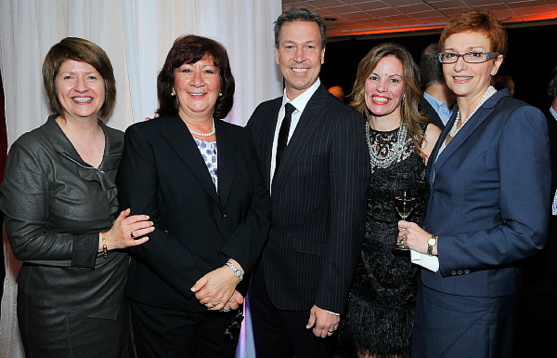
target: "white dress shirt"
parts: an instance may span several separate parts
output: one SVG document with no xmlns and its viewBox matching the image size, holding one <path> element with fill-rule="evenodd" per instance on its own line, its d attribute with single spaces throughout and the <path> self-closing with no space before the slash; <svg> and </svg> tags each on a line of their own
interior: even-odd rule
<svg viewBox="0 0 557 358">
<path fill-rule="evenodd" d="M 271 183 L 275 173 L 276 163 L 276 155 L 279 131 L 285 114 L 285 107 L 286 103 L 291 103 L 296 109 L 292 114 L 288 138 L 288 142 L 290 140 L 295 130 L 301 116 L 308 102 L 320 85 L 320 81 L 318 78 L 317 81 L 305 91 L 293 100 L 289 100 L 286 94 L 286 88 L 284 91 L 282 104 L 278 114 L 277 122 L 273 142 L 270 170 L 271 178 Z"/>
</svg>

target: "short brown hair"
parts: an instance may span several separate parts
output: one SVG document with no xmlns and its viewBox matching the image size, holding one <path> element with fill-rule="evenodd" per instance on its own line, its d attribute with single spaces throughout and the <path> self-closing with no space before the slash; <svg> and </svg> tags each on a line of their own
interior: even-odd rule
<svg viewBox="0 0 557 358">
<path fill-rule="evenodd" d="M 359 111 L 366 119 L 371 114 L 365 102 L 365 96 L 364 89 L 366 80 L 376 67 L 380 60 L 386 57 L 391 56 L 401 61 L 403 69 L 404 93 L 404 101 L 401 105 L 401 112 L 402 122 L 406 125 L 415 145 L 415 150 L 417 154 L 421 155 L 421 145 L 425 137 L 424 131 L 420 128 L 419 123 L 427 122 L 428 118 L 418 110 L 418 106 L 421 96 L 420 76 L 419 69 L 412 56 L 406 48 L 398 44 L 392 43 L 383 43 L 374 47 L 360 62 L 358 66 L 356 78 L 351 94 L 351 101 L 350 105 Z"/>
<path fill-rule="evenodd" d="M 289 8 L 285 10 L 281 13 L 277 19 L 274 24 L 274 28 L 275 46 L 278 47 L 279 45 L 279 39 L 282 26 L 286 23 L 298 21 L 311 22 L 315 22 L 318 26 L 320 31 L 321 39 L 321 45 L 322 49 L 325 49 L 327 43 L 326 26 L 321 17 L 313 10 L 309 8 Z"/>
<path fill-rule="evenodd" d="M 483 10 L 467 10 L 456 15 L 450 20 L 440 36 L 439 45 L 440 52 L 444 50 L 444 44 L 447 38 L 453 34 L 465 32 L 478 32 L 483 34 L 490 40 L 491 48 L 489 51 L 505 55 L 508 47 L 508 36 L 506 31 L 496 17 L 491 12 Z"/>
<path fill-rule="evenodd" d="M 231 71 L 228 54 L 225 48 L 217 41 L 204 37 L 193 35 L 186 35 L 176 39 L 166 58 L 165 62 L 157 78 L 157 88 L 159 104 L 158 114 L 163 115 L 174 114 L 178 113 L 178 101 L 175 96 L 171 96 L 174 83 L 174 70 L 185 63 L 189 64 L 193 64 L 202 59 L 206 54 L 213 58 L 214 64 L 219 70 L 221 82 L 221 91 L 222 95 L 217 98 L 214 115 L 212 116 L 216 119 L 222 119 L 226 117 L 231 109 L 233 104 L 233 97 L 235 90 L 235 81 Z"/>
<path fill-rule="evenodd" d="M 58 98 L 55 80 L 63 61 L 70 60 L 86 62 L 95 68 L 103 78 L 105 86 L 105 96 L 103 105 L 100 111 L 100 117 L 104 119 L 108 118 L 114 107 L 116 100 L 116 83 L 111 62 L 108 56 L 104 50 L 93 42 L 82 38 L 74 37 L 66 37 L 63 40 L 51 47 L 44 60 L 42 70 L 44 84 L 50 104 L 50 108 L 53 113 L 60 115 L 63 113 L 64 109 Z"/>
</svg>

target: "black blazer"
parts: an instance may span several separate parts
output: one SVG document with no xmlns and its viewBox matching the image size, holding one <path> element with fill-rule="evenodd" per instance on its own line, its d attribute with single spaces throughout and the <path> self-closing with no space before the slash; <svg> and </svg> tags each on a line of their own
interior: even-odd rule
<svg viewBox="0 0 557 358">
<path fill-rule="evenodd" d="M 355 266 L 359 256 L 364 230 L 366 199 L 370 173 L 369 156 L 365 140 L 365 123 L 361 115 L 328 93 L 321 85 L 306 106 L 281 160 L 281 164 L 274 178 L 271 196 L 273 215 L 268 243 L 264 251 L 261 266 L 271 300 L 279 309 L 292 310 L 308 310 L 314 305 L 327 310 L 340 313 L 344 311 Z M 270 187 L 270 171 L 272 147 L 278 113 L 282 103 L 282 97 L 259 104 L 248 123 L 256 147 L 266 184 Z"/>
<path fill-rule="evenodd" d="M 434 124 L 440 128 L 442 131 L 445 127 L 445 125 L 442 121 L 437 112 L 426 99 L 422 96 L 419 103 L 419 111 L 428 115 L 429 117 L 430 123 Z"/>
<path fill-rule="evenodd" d="M 121 208 L 131 208 L 133 214 L 148 214 L 155 224 L 155 231 L 148 235 L 150 239 L 147 243 L 129 249 L 132 258 L 128 276 L 127 295 L 134 300 L 154 306 L 179 310 L 205 312 L 206 308 L 199 303 L 190 290 L 196 281 L 208 272 L 220 267 L 230 258 L 237 260 L 248 273 L 258 258 L 266 240 L 270 223 L 270 203 L 250 137 L 245 129 L 219 120 L 215 121 L 217 139 L 218 171 L 218 195 L 205 163 L 192 136 L 183 122 L 176 114 L 155 119 L 130 126 L 126 132 L 124 149 L 117 179 Z"/>
</svg>

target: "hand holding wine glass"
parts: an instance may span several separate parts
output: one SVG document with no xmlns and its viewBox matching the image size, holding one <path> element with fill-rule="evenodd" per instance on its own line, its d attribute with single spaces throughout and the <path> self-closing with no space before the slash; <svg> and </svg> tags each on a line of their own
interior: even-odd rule
<svg viewBox="0 0 557 358">
<path fill-rule="evenodd" d="M 396 177 L 394 194 L 395 208 L 400 217 L 404 220 L 407 220 L 415 207 L 416 203 L 415 182 L 414 174 L 410 173 L 398 173 Z M 397 242 L 395 245 L 395 249 L 402 250 L 409 250 L 409 248 L 403 245 L 403 242 Z"/>
</svg>

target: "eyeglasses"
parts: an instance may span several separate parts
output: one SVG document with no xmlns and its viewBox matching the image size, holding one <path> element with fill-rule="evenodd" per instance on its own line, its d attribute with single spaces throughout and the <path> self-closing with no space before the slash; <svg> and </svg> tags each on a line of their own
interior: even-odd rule
<svg viewBox="0 0 557 358">
<path fill-rule="evenodd" d="M 438 54 L 440 63 L 447 64 L 456 63 L 461 56 L 465 62 L 470 63 L 482 63 L 497 57 L 501 53 L 491 52 L 470 52 L 462 54 L 446 52 L 441 52 Z"/>
</svg>

